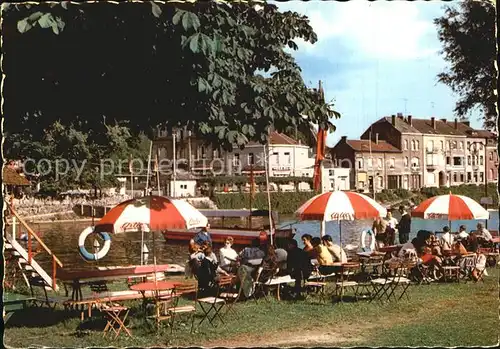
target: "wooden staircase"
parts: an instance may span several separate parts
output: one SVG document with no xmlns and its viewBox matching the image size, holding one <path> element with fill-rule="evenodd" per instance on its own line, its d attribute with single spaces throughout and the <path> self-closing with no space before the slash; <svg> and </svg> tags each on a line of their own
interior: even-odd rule
<svg viewBox="0 0 500 349">
<path fill-rule="evenodd" d="M 15 235 L 15 228 L 10 235 L 5 229 L 4 231 L 4 241 L 6 265 L 17 272 L 19 270 L 23 278 L 33 294 L 33 287 L 42 287 L 47 299 L 47 290 L 58 292 L 60 287 L 57 284 L 57 272 L 58 268 L 62 268 L 63 264 L 45 244 L 41 239 L 16 212 L 11 205 L 7 204 L 13 223 L 17 220 L 26 229 L 28 238 L 26 246 L 18 242 Z M 52 258 L 52 271 L 46 271 L 34 258 L 39 253 L 46 253 Z M 39 251 L 33 251 L 33 246 L 35 241 L 38 243 Z"/>
</svg>

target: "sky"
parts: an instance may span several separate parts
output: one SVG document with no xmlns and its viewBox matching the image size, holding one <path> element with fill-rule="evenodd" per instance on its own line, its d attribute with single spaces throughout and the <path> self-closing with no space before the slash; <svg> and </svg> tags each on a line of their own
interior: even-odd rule
<svg viewBox="0 0 500 349">
<path fill-rule="evenodd" d="M 308 86 L 317 87 L 319 79 L 323 83 L 326 100 L 334 103 L 334 109 L 343 116 L 334 122 L 338 130 L 328 136 L 327 145 L 331 147 L 343 136 L 356 139 L 376 120 L 399 112 L 418 118 L 446 118 L 452 121 L 455 117 L 453 111 L 457 98 L 447 86 L 438 82 L 436 76 L 448 66 L 440 54 L 441 46 L 433 19 L 443 15 L 446 3 L 441 1 L 422 1 L 408 2 L 403 0 L 370 2 L 363 0 L 353 0 L 348 2 L 324 1 L 305 1 L 273 2 L 283 11 L 291 10 L 307 16 L 319 39 L 314 45 L 297 39 L 299 49 L 292 53 L 302 69 L 304 80 Z M 471 127 L 481 128 L 477 115 L 471 115 Z"/>
</svg>

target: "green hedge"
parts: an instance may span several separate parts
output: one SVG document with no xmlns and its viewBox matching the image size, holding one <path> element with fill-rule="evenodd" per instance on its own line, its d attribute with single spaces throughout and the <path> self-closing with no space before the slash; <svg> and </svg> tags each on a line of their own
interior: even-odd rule
<svg viewBox="0 0 500 349">
<path fill-rule="evenodd" d="M 432 188 L 422 188 L 421 193 L 427 198 L 429 198 L 438 195 L 445 195 L 450 193 L 458 195 L 463 195 L 471 198 L 480 203 L 480 199 L 485 196 L 484 185 L 475 185 L 467 184 L 469 185 L 464 185 L 448 187 Z M 488 197 L 491 197 L 493 201 L 493 206 L 498 207 L 498 191 L 496 183 L 488 183 Z"/>
<path fill-rule="evenodd" d="M 274 192 L 270 194 L 271 198 L 271 206 L 273 211 L 277 211 L 281 214 L 292 214 L 306 201 L 315 195 L 315 192 Z M 215 193 L 213 200 L 219 209 L 241 209 L 250 207 L 250 197 L 248 193 L 229 193 L 225 194 L 221 193 Z M 268 204 L 267 193 L 256 193 L 252 203 L 252 207 L 258 209 L 268 209 Z"/>
</svg>

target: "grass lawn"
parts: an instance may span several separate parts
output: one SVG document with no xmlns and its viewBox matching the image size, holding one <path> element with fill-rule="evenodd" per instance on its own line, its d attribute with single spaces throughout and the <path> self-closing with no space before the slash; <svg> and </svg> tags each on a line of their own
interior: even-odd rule
<svg viewBox="0 0 500 349">
<path fill-rule="evenodd" d="M 13 347 L 46 346 L 68 347 L 135 346 L 147 347 L 154 346 L 328 346 L 490 346 L 498 343 L 499 320 L 498 315 L 498 269 L 488 269 L 489 274 L 484 283 L 455 283 L 414 286 L 409 288 L 410 301 L 403 300 L 382 305 L 361 300 L 357 302 L 346 302 L 342 304 L 319 304 L 314 298 L 297 302 L 260 300 L 257 304 L 253 301 L 238 303 L 235 308 L 240 315 L 239 320 L 232 316 L 226 317 L 226 324 L 213 328 L 204 323 L 194 334 L 189 334 L 189 326 L 177 329 L 172 335 L 169 329 L 163 329 L 158 332 L 145 326 L 138 302 L 128 304 L 133 307 L 130 316 L 133 339 L 121 335 L 117 340 L 102 337 L 103 323 L 97 319 L 81 323 L 77 313 L 70 316 L 61 309 L 54 311 L 46 309 L 31 309 L 14 314 L 5 328 L 4 345 Z"/>
</svg>

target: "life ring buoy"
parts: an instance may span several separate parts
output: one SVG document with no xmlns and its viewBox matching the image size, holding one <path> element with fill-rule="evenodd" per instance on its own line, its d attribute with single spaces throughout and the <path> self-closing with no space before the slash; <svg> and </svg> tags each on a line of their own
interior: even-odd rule
<svg viewBox="0 0 500 349">
<path fill-rule="evenodd" d="M 375 250 L 375 235 L 371 229 L 369 230 L 364 230 L 361 235 L 361 239 L 360 243 L 363 250 L 366 251 L 368 250 L 373 251 Z M 366 238 L 368 234 L 370 237 L 370 243 L 368 249 L 366 246 Z"/>
<path fill-rule="evenodd" d="M 88 252 L 85 248 L 84 244 L 87 237 L 94 232 L 94 227 L 90 226 L 83 230 L 79 237 L 78 243 L 79 249 L 80 254 L 84 260 L 89 261 L 94 261 L 98 260 L 102 258 L 109 252 L 111 243 L 111 238 L 109 234 L 104 232 L 98 232 L 99 236 L 104 240 L 104 244 L 103 248 L 98 251 L 99 252 L 93 254 Z"/>
</svg>

